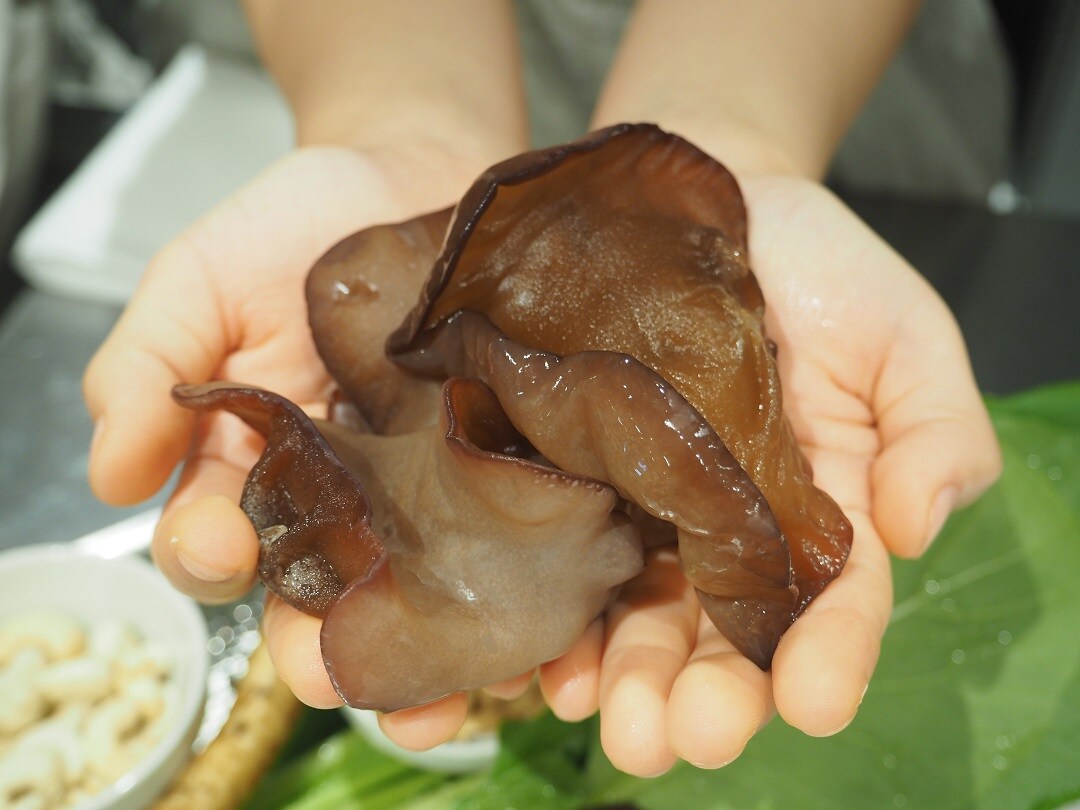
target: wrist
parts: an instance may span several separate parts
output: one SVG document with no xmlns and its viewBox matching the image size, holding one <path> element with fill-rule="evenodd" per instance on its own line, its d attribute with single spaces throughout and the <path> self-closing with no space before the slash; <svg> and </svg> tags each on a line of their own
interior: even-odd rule
<svg viewBox="0 0 1080 810">
<path fill-rule="evenodd" d="M 721 162 L 738 177 L 757 175 L 785 175 L 820 181 L 823 177 L 830 158 L 825 149 L 817 149 L 809 138 L 796 142 L 770 131 L 767 127 L 749 121 L 735 118 L 704 115 L 696 111 L 686 113 L 676 110 L 656 110 L 650 113 L 623 116 L 623 120 L 651 121 L 668 131 L 682 136 Z M 609 115 L 595 120 L 593 126 L 600 127 L 616 122 Z"/>
<path fill-rule="evenodd" d="M 327 182 L 340 186 L 360 202 L 354 212 L 353 229 L 377 222 L 399 222 L 456 205 L 465 192 L 487 166 L 474 159 L 461 156 L 442 144 L 414 140 L 388 144 L 341 145 L 317 142 L 299 147 L 289 158 L 303 166 L 314 166 Z"/>
<path fill-rule="evenodd" d="M 489 166 L 527 148 L 526 136 L 465 120 L 453 109 L 442 104 L 397 101 L 392 110 L 380 105 L 376 116 L 363 109 L 351 108 L 348 103 L 319 108 L 295 106 L 297 147 L 328 147 L 344 149 L 359 155 L 398 191 L 411 197 L 420 210 L 429 210 L 456 203 L 471 183 Z"/>
<path fill-rule="evenodd" d="M 827 167 L 828 157 L 816 155 L 807 150 L 798 148 L 759 128 L 736 122 L 725 122 L 712 128 L 700 127 L 701 136 L 705 143 L 701 148 L 718 158 L 737 176 L 764 175 L 797 177 L 821 181 Z M 686 136 L 689 140 L 694 141 L 693 136 Z"/>
<path fill-rule="evenodd" d="M 527 143 L 527 132 L 469 115 L 470 111 L 450 100 L 420 98 L 375 104 L 349 99 L 306 104 L 299 101 L 293 104 L 297 146 L 342 146 L 360 151 L 377 151 L 401 146 L 422 151 L 442 152 L 485 165 L 521 151 Z"/>
</svg>

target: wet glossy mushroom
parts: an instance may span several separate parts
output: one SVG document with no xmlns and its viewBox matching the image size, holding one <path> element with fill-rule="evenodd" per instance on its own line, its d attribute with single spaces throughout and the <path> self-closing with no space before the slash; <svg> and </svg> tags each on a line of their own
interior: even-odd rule
<svg viewBox="0 0 1080 810">
<path fill-rule="evenodd" d="M 324 619 L 322 642 L 327 667 L 343 696 L 354 705 L 396 709 L 517 674 L 564 651 L 641 563 L 641 544 L 678 540 L 681 563 L 711 619 L 738 649 L 764 669 L 785 629 L 843 567 L 851 542 L 851 527 L 833 501 L 816 488 L 784 417 L 774 347 L 763 332 L 763 298 L 748 264 L 745 211 L 736 181 L 721 165 L 685 141 L 649 125 L 620 125 L 567 145 L 518 156 L 485 172 L 454 210 L 360 231 L 330 251 L 314 266 L 307 285 L 311 334 L 338 386 L 329 422 L 313 423 L 292 404 L 267 392 L 227 386 L 180 389 L 177 400 L 194 409 L 227 408 L 267 436 L 267 449 L 249 477 L 242 504 L 263 538 L 259 575 L 285 600 Z"/>
<path fill-rule="evenodd" d="M 260 575 L 269 588 L 295 607 L 323 618 L 321 649 L 333 685 L 350 705 L 388 711 L 418 705 L 456 691 L 476 688 L 523 673 L 563 653 L 606 606 L 615 588 L 642 569 L 641 538 L 619 507 L 619 498 L 611 486 L 525 459 L 533 450 L 508 421 L 489 389 L 477 381 L 454 379 L 443 385 L 437 424 L 393 437 L 368 434 L 331 422 L 314 422 L 287 400 L 265 391 L 225 384 L 179 387 L 173 394 L 182 405 L 200 410 L 226 409 L 266 436 L 268 446 L 247 480 L 242 505 L 261 536 Z"/>
<path fill-rule="evenodd" d="M 402 366 L 424 374 L 475 376 L 490 384 L 520 431 L 556 466 L 607 480 L 648 512 L 677 524 L 682 565 L 713 622 L 738 648 L 761 666 L 767 668 L 782 632 L 841 569 L 851 546 L 851 526 L 835 503 L 816 487 L 784 416 L 774 349 L 763 329 L 764 300 L 748 264 L 745 209 L 735 180 L 723 166 L 684 140 L 650 125 L 619 125 L 570 144 L 521 155 L 490 168 L 469 190 L 457 208 L 421 301 L 387 343 L 390 354 Z M 531 349 L 557 359 L 561 369 L 578 365 L 583 354 L 607 352 L 652 371 L 676 396 L 655 396 L 656 408 L 646 414 L 632 385 L 620 398 L 605 379 L 591 384 L 605 393 L 584 410 L 592 431 L 571 441 L 547 429 L 557 408 L 521 406 L 521 399 L 548 400 L 565 392 L 565 376 L 523 373 L 520 358 Z M 666 464 L 680 447 L 700 463 Z M 702 482 L 702 467 L 717 471 L 709 489 Z M 709 447 L 713 460 L 693 443 L 697 439 Z M 699 519 L 703 499 L 710 516 Z M 476 326 L 478 316 L 494 328 Z"/>
<path fill-rule="evenodd" d="M 306 296 L 313 340 L 324 363 L 343 393 L 343 399 L 355 405 L 366 422 L 378 433 L 398 433 L 433 423 L 437 417 L 440 382 L 407 373 L 390 361 L 383 348 L 387 337 L 415 304 L 441 247 L 453 210 L 446 209 L 407 222 L 374 226 L 347 237 L 325 254 L 311 269 L 306 284 Z"/>
</svg>

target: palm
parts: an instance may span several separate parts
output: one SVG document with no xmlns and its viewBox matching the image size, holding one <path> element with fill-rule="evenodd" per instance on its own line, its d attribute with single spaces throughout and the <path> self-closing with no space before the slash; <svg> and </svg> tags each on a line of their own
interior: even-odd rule
<svg viewBox="0 0 1080 810">
<path fill-rule="evenodd" d="M 188 447 L 191 415 L 170 404 L 166 381 L 196 382 L 211 379 L 231 379 L 272 389 L 301 404 L 314 406 L 325 398 L 330 382 L 316 353 L 308 331 L 303 292 L 304 277 L 315 259 L 342 237 L 369 224 L 409 217 L 446 203 L 458 189 L 459 177 L 472 176 L 470 166 L 435 173 L 434 182 L 406 184 L 370 159 L 346 149 L 316 148 L 296 151 L 218 207 L 164 249 L 150 264 L 137 295 L 87 371 L 86 392 L 92 413 L 142 397 L 134 429 L 152 434 L 149 444 L 130 441 L 116 448 L 126 451 L 123 459 L 97 457 L 91 467 L 91 484 L 107 501 L 128 502 L 146 497 L 163 482 Z M 228 444 L 213 447 L 214 460 L 243 465 L 240 449 Z"/>
<path fill-rule="evenodd" d="M 604 748 L 619 767 L 644 775 L 662 772 L 679 757 L 713 768 L 732 759 L 775 708 L 791 724 L 811 734 L 830 734 L 850 722 L 873 669 L 892 600 L 887 549 L 908 556 L 918 553 L 934 531 L 939 492 L 955 487 L 955 501 L 973 497 L 996 474 L 996 449 L 966 363 L 962 340 L 950 315 L 933 291 L 909 266 L 827 191 L 808 181 L 786 177 L 760 177 L 742 181 L 750 218 L 750 259 L 767 301 L 766 330 L 777 343 L 786 415 L 814 469 L 815 483 L 835 498 L 855 526 L 852 554 L 841 576 L 825 590 L 781 640 L 771 673 L 763 673 L 735 652 L 704 616 L 671 555 L 657 555 L 610 612 L 600 671 L 599 705 Z"/>
<path fill-rule="evenodd" d="M 303 288 L 308 268 L 330 246 L 353 231 L 374 223 L 405 219 L 448 204 L 478 169 L 427 157 L 399 162 L 391 169 L 348 149 L 316 148 L 294 152 L 206 216 L 155 257 L 134 300 L 87 370 L 85 388 L 91 412 L 105 427 L 91 456 L 91 484 L 106 501 L 124 503 L 144 499 L 161 486 L 181 458 L 185 466 L 155 536 L 154 555 L 160 567 L 180 588 L 206 601 L 231 600 L 251 585 L 258 551 L 253 531 L 235 505 L 245 477 L 261 449 L 261 441 L 236 420 L 221 416 L 200 420 L 192 441 L 193 416 L 170 402 L 169 391 L 174 383 L 226 379 L 275 390 L 311 412 L 323 407 L 332 383 L 316 352 L 307 325 Z M 318 656 L 318 622 L 271 600 L 267 612 L 267 636 L 276 665 L 301 698 L 317 706 L 341 703 L 329 685 Z"/>
<path fill-rule="evenodd" d="M 296 151 L 189 232 L 183 242 L 200 261 L 201 274 L 219 302 L 222 317 L 233 337 L 233 344 L 215 376 L 267 386 L 302 404 L 324 400 L 330 382 L 317 356 L 308 331 L 303 292 L 306 271 L 324 251 L 347 234 L 371 224 L 409 217 L 446 203 L 437 193 L 425 193 L 426 183 L 403 189 L 391 183 L 380 170 L 351 150 L 325 148 Z"/>
<path fill-rule="evenodd" d="M 964 354 L 963 340 L 949 312 L 931 287 L 900 257 L 834 197 L 818 185 L 793 178 L 766 178 L 746 183 L 746 193 L 751 212 L 751 256 L 768 304 L 766 326 L 779 347 L 779 361 L 785 394 L 785 410 L 802 448 L 813 464 L 816 482 L 833 496 L 852 517 L 878 527 L 890 550 L 908 556 L 918 553 L 927 538 L 929 500 L 918 513 L 910 513 L 905 502 L 912 492 L 889 475 L 900 449 L 893 446 L 902 432 L 933 422 L 945 442 L 948 429 L 983 413 Z M 926 458 L 930 468 L 934 455 L 946 456 L 940 446 Z M 920 449 L 934 451 L 932 435 Z M 985 423 L 970 425 L 972 431 L 985 427 Z"/>
<path fill-rule="evenodd" d="M 767 330 L 777 343 L 786 417 L 791 421 L 798 443 L 814 469 L 815 484 L 835 498 L 856 527 L 858 546 L 873 545 L 878 558 L 882 544 L 872 520 L 871 471 L 881 448 L 875 387 L 899 325 L 914 306 L 940 306 L 930 289 L 908 266 L 855 217 L 819 186 L 790 178 L 771 178 L 748 182 L 746 192 L 753 213 L 751 257 L 767 302 Z M 941 311 L 934 326 L 947 330 L 948 320 Z"/>
</svg>

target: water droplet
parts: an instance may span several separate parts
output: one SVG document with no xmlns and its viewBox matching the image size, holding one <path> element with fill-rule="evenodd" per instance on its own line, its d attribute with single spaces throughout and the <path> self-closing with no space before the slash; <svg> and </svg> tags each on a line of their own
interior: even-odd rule
<svg viewBox="0 0 1080 810">
<path fill-rule="evenodd" d="M 893 804 L 897 807 L 905 807 L 908 801 L 906 795 L 902 793 L 896 793 L 893 798 Z"/>
<path fill-rule="evenodd" d="M 458 580 L 456 584 L 458 594 L 465 602 L 477 602 L 477 596 L 475 592 L 467 586 L 464 581 Z"/>
<path fill-rule="evenodd" d="M 1026 460 L 1027 466 L 1031 469 L 1037 469 L 1041 464 L 1041 459 L 1039 455 L 1035 454 L 1029 454 Z"/>
<path fill-rule="evenodd" d="M 1012 639 L 1012 634 L 1007 630 L 1003 630 L 998 633 L 997 638 L 998 643 L 1004 646 L 1010 644 Z"/>
<path fill-rule="evenodd" d="M 207 649 L 210 655 L 215 656 L 219 655 L 224 652 L 226 645 L 225 641 L 222 638 L 215 636 L 208 641 L 207 645 Z"/>
<path fill-rule="evenodd" d="M 542 789 L 542 793 L 545 798 L 549 799 L 554 798 L 556 794 L 556 790 L 554 786 L 550 784 L 545 784 Z"/>
<path fill-rule="evenodd" d="M 941 608 L 946 612 L 952 613 L 955 610 L 956 606 L 955 600 L 948 598 L 944 598 L 941 603 Z"/>
<path fill-rule="evenodd" d="M 326 761 L 334 757 L 336 750 L 335 744 L 327 742 L 319 746 L 317 753 L 317 757 L 322 761 Z"/>
<path fill-rule="evenodd" d="M 1055 465 L 1047 468 L 1047 476 L 1050 480 L 1055 481 L 1061 480 L 1062 476 L 1062 471 L 1060 467 Z"/>
<path fill-rule="evenodd" d="M 1006 757 L 1000 754 L 998 754 L 993 757 L 992 762 L 993 767 L 998 770 L 1003 770 L 1008 766 L 1008 761 Z"/>
<path fill-rule="evenodd" d="M 1008 748 L 1012 746 L 1012 741 L 1008 735 L 1002 734 L 997 737 L 995 741 L 996 747 L 1003 750 Z"/>
<path fill-rule="evenodd" d="M 332 299 L 336 301 L 342 301 L 352 296 L 357 296 L 363 299 L 372 300 L 379 297 L 379 289 L 377 285 L 361 278 L 355 278 L 351 286 L 340 280 L 335 281 L 331 293 Z"/>
<path fill-rule="evenodd" d="M 964 650 L 960 649 L 954 649 L 952 652 L 950 657 L 953 663 L 958 665 L 963 663 L 966 659 L 966 654 Z"/>
<path fill-rule="evenodd" d="M 885 755 L 882 760 L 883 765 L 887 769 L 894 769 L 897 764 L 897 757 L 891 753 Z"/>
<path fill-rule="evenodd" d="M 941 589 L 940 583 L 935 580 L 928 580 L 924 586 L 926 592 L 931 595 L 934 595 L 939 593 Z"/>
</svg>

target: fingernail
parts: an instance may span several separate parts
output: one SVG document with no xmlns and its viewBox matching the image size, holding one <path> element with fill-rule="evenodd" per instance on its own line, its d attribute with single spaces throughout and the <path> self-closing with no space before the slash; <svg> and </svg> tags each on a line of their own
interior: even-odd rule
<svg viewBox="0 0 1080 810">
<path fill-rule="evenodd" d="M 930 545 L 940 532 L 956 504 L 958 493 L 957 489 L 951 485 L 940 490 L 933 502 L 929 514 L 926 538 L 922 550 L 923 552 Z"/>
<path fill-rule="evenodd" d="M 189 552 L 179 537 L 170 537 L 170 543 L 174 547 L 177 559 L 182 568 L 193 577 L 204 582 L 217 583 L 224 582 L 236 576 L 236 572 L 228 572 L 207 565 L 201 562 Z"/>
</svg>

